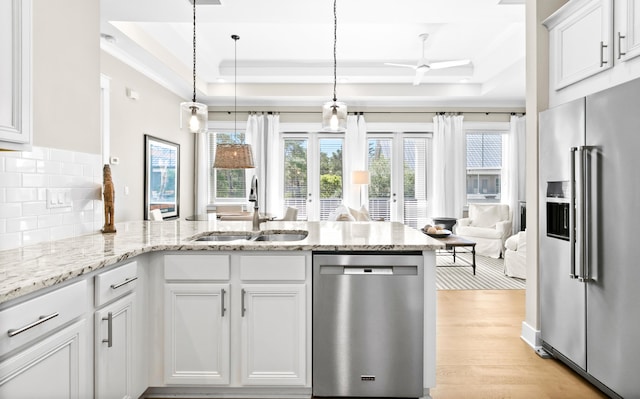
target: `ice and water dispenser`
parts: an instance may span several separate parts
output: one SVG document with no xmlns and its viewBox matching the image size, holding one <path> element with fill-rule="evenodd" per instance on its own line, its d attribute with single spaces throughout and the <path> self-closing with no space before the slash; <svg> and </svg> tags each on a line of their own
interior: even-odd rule
<svg viewBox="0 0 640 399">
<path fill-rule="evenodd" d="M 570 200 L 569 181 L 547 181 L 546 204 L 547 236 L 565 240 L 570 240 Z"/>
</svg>

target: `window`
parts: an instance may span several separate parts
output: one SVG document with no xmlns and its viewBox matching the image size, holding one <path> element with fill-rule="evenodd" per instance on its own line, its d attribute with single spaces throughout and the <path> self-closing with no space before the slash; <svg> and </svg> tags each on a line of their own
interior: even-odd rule
<svg viewBox="0 0 640 399">
<path fill-rule="evenodd" d="M 330 213 L 334 211 L 343 200 L 343 138 L 335 135 L 329 136 L 310 134 L 284 134 L 283 142 L 284 154 L 283 158 L 284 174 L 284 190 L 283 194 L 285 206 L 290 206 L 298 209 L 298 218 L 302 220 L 327 220 Z"/>
<path fill-rule="evenodd" d="M 425 133 L 398 133 L 396 134 L 370 134 L 368 141 L 368 166 L 370 174 L 369 197 L 369 212 L 372 218 L 396 221 L 400 221 L 411 227 L 422 227 L 427 221 L 427 196 L 429 184 L 429 169 L 431 158 L 431 137 Z"/>
<path fill-rule="evenodd" d="M 466 134 L 467 142 L 467 203 L 495 202 L 499 202 L 501 197 L 501 184 L 502 160 L 503 156 L 502 149 L 502 132 L 471 132 Z"/>
<path fill-rule="evenodd" d="M 244 169 L 214 169 L 209 166 L 209 204 L 218 203 L 245 202 L 248 196 L 247 183 Z M 217 144 L 229 144 L 233 143 L 240 144 L 244 143 L 245 137 L 244 133 L 214 133 L 209 135 L 209 154 L 210 160 L 209 165 L 212 166 L 215 156 L 215 149 Z"/>
</svg>

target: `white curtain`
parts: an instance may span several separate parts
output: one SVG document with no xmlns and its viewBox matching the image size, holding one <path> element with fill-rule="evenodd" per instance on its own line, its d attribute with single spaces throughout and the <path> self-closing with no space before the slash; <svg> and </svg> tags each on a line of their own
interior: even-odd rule
<svg viewBox="0 0 640 399">
<path fill-rule="evenodd" d="M 520 230 L 520 207 L 519 202 L 525 198 L 524 185 L 524 172 L 525 160 L 524 153 L 525 131 L 525 116 L 520 116 L 512 115 L 510 119 L 510 128 L 508 133 L 503 140 L 503 163 L 501 179 L 502 183 L 501 192 L 501 202 L 509 205 L 512 213 L 512 233 L 514 234 Z"/>
<path fill-rule="evenodd" d="M 283 190 L 283 177 L 280 172 L 281 152 L 280 147 L 279 114 L 268 114 L 266 117 L 266 129 L 264 155 L 266 169 L 266 177 L 262 186 L 266 196 L 265 209 L 266 212 L 274 215 L 280 215 L 284 213 Z"/>
<path fill-rule="evenodd" d="M 194 209 L 194 214 L 204 214 L 207 212 L 208 198 L 208 182 L 210 169 L 208 139 L 210 133 L 195 134 L 195 154 L 196 158 L 195 163 L 195 175 L 194 194 L 195 198 Z"/>
<path fill-rule="evenodd" d="M 431 217 L 450 217 L 461 218 L 466 200 L 466 139 L 463 124 L 463 116 L 436 115 L 433 119 L 434 125 L 433 148 L 433 184 L 434 190 L 432 198 Z"/>
<path fill-rule="evenodd" d="M 367 205 L 367 188 L 352 183 L 352 172 L 358 170 L 367 170 L 367 129 L 365 119 L 363 115 L 348 115 L 347 120 L 347 128 L 345 136 L 345 151 L 342 153 L 346 155 L 345 162 L 343 169 L 345 174 L 344 179 L 344 204 L 355 209 L 360 209 L 360 195 L 362 192 L 362 203 Z"/>
<path fill-rule="evenodd" d="M 245 175 L 245 179 L 247 191 L 246 195 L 248 199 L 251 182 L 254 175 L 258 177 L 258 204 L 263 208 L 265 203 L 265 194 L 264 185 L 266 173 L 266 167 L 264 154 L 263 150 L 264 146 L 265 130 L 264 115 L 249 114 L 247 121 L 245 136 L 245 143 L 251 145 L 254 161 L 255 169 L 247 169 Z M 261 213 L 266 210 L 260 209 Z"/>
</svg>

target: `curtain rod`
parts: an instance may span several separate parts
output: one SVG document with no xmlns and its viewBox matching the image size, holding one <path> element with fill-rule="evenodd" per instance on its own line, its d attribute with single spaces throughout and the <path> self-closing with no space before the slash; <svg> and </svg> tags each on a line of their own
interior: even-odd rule
<svg viewBox="0 0 640 399">
<path fill-rule="evenodd" d="M 438 115 L 453 114 L 483 114 L 487 115 L 492 114 L 526 115 L 526 112 L 500 111 L 427 111 L 359 111 L 357 112 L 347 112 L 352 115 L 377 114 L 434 114 Z M 255 111 L 249 110 L 240 112 L 270 114 L 321 114 L 321 112 L 315 111 Z M 210 110 L 209 113 L 223 113 L 230 114 L 234 111 L 220 111 Z"/>
</svg>

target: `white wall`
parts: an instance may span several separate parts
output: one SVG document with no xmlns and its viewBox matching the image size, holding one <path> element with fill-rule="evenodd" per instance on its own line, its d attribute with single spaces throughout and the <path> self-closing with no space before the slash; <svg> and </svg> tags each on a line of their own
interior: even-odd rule
<svg viewBox="0 0 640 399">
<path fill-rule="evenodd" d="M 116 189 L 115 221 L 142 220 L 144 204 L 144 135 L 148 134 L 180 145 L 180 218 L 193 214 L 194 192 L 194 135 L 182 133 L 179 129 L 179 104 L 187 99 L 181 98 L 105 52 L 100 53 L 101 73 L 110 78 L 110 155 L 118 157 L 121 162 L 117 165 L 111 165 L 113 181 Z M 126 96 L 126 88 L 135 90 L 139 95 L 138 99 L 134 100 Z"/>
<path fill-rule="evenodd" d="M 33 0 L 33 145 L 96 154 L 100 154 L 100 106 L 99 21 L 99 0 Z"/>
<path fill-rule="evenodd" d="M 549 90 L 549 59 L 548 34 L 546 29 L 541 22 L 563 5 L 568 0 L 526 0 L 526 43 L 527 49 L 526 56 L 527 60 L 526 71 L 526 111 L 527 115 L 526 124 L 526 158 L 527 248 L 526 314 L 523 326 L 523 337 L 533 346 L 538 345 L 536 333 L 540 330 L 540 323 L 538 289 L 538 189 L 538 113 L 548 108 Z"/>
</svg>

